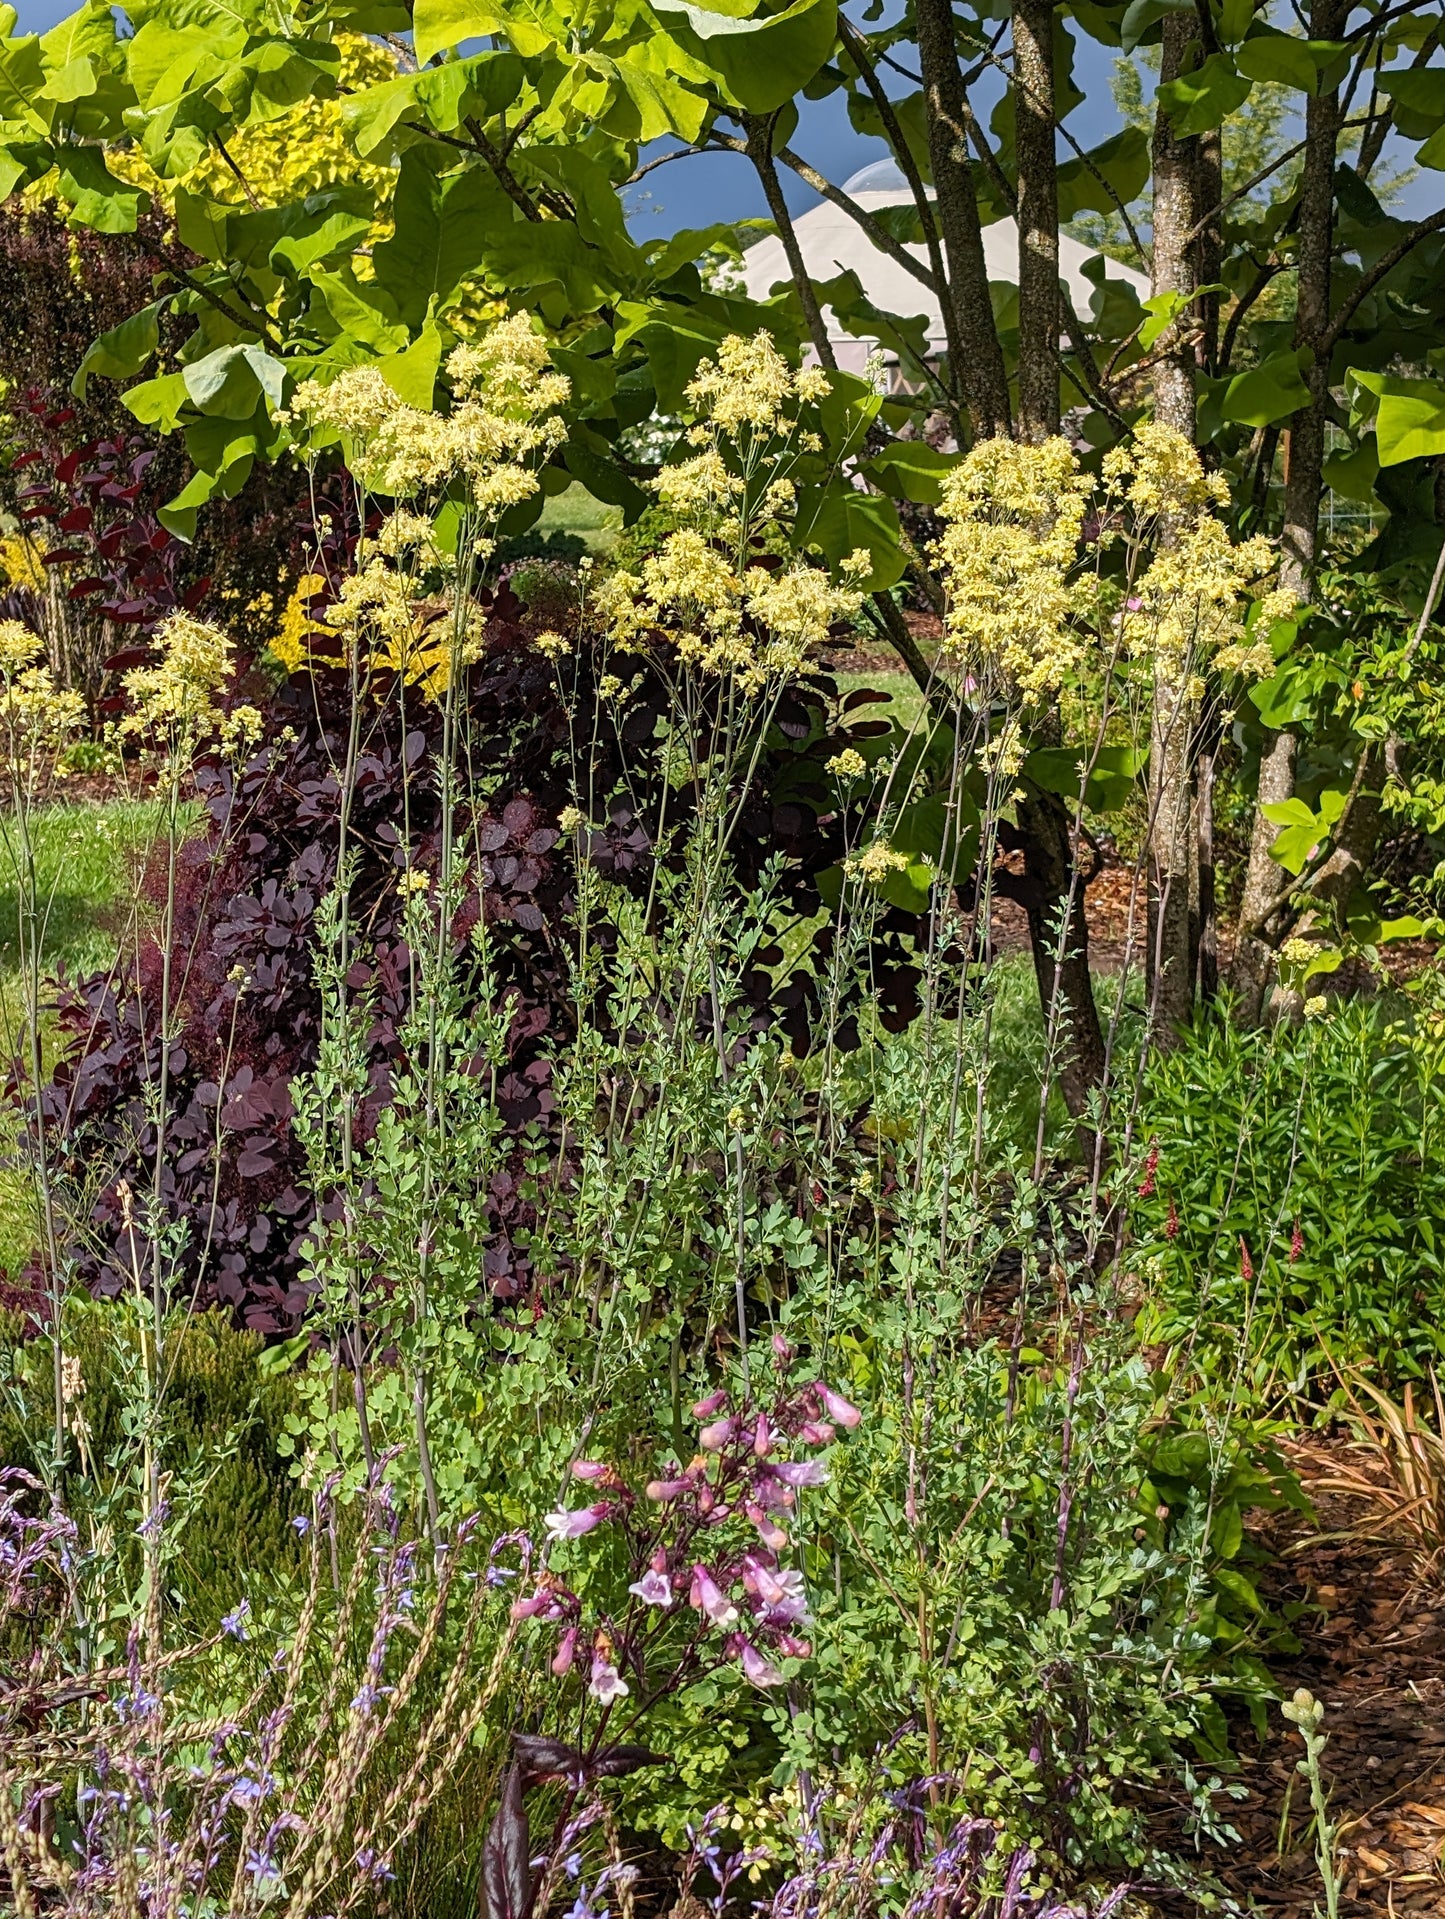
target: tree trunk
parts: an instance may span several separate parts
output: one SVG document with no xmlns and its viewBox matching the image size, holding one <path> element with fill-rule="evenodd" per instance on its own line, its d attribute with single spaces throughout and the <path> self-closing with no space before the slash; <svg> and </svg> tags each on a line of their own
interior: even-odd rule
<svg viewBox="0 0 1445 1919">
<path fill-rule="evenodd" d="M 1157 661 L 1151 722 L 1148 930 L 1146 967 L 1151 1030 L 1157 1043 L 1168 1046 L 1192 1010 L 1195 974 L 1192 904 L 1198 899 L 1197 843 L 1191 782 L 1195 708 L 1190 692 L 1193 664 L 1185 659 L 1176 667 Z M 1194 249 L 1189 237 L 1197 219 L 1197 140 L 1177 137 L 1163 109 L 1157 110 L 1154 134 L 1153 294 L 1192 293 L 1196 285 Z M 1155 417 L 1193 443 L 1196 423 L 1190 330 L 1179 326 L 1173 348 L 1163 357 L 1155 374 Z M 1160 72 L 1161 85 L 1179 76 L 1194 24 L 1190 16 L 1176 11 L 1164 16 Z M 1166 525 L 1160 539 L 1171 538 Z"/>
<path fill-rule="evenodd" d="M 832 372 L 837 370 L 836 358 L 814 287 L 811 281 L 777 172 L 772 147 L 774 119 L 770 116 L 749 116 L 744 122 L 747 152 L 757 174 L 779 234 L 811 339 L 821 365 Z"/>
<path fill-rule="evenodd" d="M 1085 1112 L 1090 1092 L 1102 1083 L 1105 1063 L 1105 1042 L 1095 1000 L 1089 961 L 1083 878 L 1076 871 L 1072 822 L 1065 802 L 1058 796 L 1036 790 L 1018 805 L 1019 837 L 1024 857 L 1024 884 L 1015 891 L 1027 917 L 1036 980 L 1045 1021 L 1049 1021 L 1057 993 L 1058 1083 L 1071 1117 L 1078 1118 Z M 1061 943 L 1060 918 L 1067 918 Z"/>
<path fill-rule="evenodd" d="M 1341 115 L 1338 89 L 1308 99 L 1297 240 L 1297 304 L 1294 343 L 1312 350 L 1323 340 L 1329 325 L 1333 236 L 1334 179 Z M 1312 401 L 1294 416 L 1287 441 L 1281 579 L 1304 602 L 1311 591 L 1316 557 L 1328 394 L 1328 358 L 1317 358 L 1304 373 Z M 1292 798 L 1298 739 L 1286 732 L 1270 736 L 1261 759 L 1258 798 L 1241 910 L 1241 928 L 1248 928 L 1279 890 L 1283 871 L 1270 855 L 1278 828 L 1264 817 L 1263 806 Z M 1268 983 L 1274 967 L 1274 951 L 1267 925 L 1256 933 L 1241 931 L 1230 975 L 1237 1018 L 1255 1024 L 1263 1015 Z M 1317 0 L 1311 11 L 1311 38 L 1337 38 L 1344 29 L 1347 0 Z"/>
<path fill-rule="evenodd" d="M 1257 920 L 1280 889 L 1284 869 L 1268 855 L 1278 829 L 1265 816 L 1266 807 L 1292 798 L 1298 739 L 1286 729 L 1270 735 L 1260 761 L 1256 807 L 1248 865 L 1239 916 L 1241 930 L 1229 974 L 1236 1019 L 1247 1026 L 1259 1023 L 1274 961 L 1268 921 L 1255 932 L 1245 931 Z"/>
<path fill-rule="evenodd" d="M 1222 131 L 1217 127 L 1198 136 L 1196 185 L 1197 219 L 1208 218 L 1197 242 L 1196 282 L 1201 288 L 1219 285 L 1223 259 L 1223 215 L 1217 211 L 1223 198 Z M 1203 292 L 1198 302 L 1200 331 L 1196 352 L 1197 365 L 1207 374 L 1216 373 L 1220 341 L 1220 294 Z"/>
<path fill-rule="evenodd" d="M 1024 440 L 1041 441 L 1060 431 L 1059 369 L 1060 306 L 1057 172 L 1054 107 L 1053 0 L 1019 0 L 1013 15 L 1019 257 L 1018 433 Z"/>
<path fill-rule="evenodd" d="M 1011 430 L 1007 378 L 990 298 L 976 194 L 968 157 L 963 79 L 958 59 L 951 0 L 915 0 L 917 43 L 925 100 L 929 147 L 940 225 L 947 256 L 948 286 L 941 292 L 953 305 L 967 361 L 953 372 L 969 406 L 975 438 L 1005 435 Z"/>
</svg>

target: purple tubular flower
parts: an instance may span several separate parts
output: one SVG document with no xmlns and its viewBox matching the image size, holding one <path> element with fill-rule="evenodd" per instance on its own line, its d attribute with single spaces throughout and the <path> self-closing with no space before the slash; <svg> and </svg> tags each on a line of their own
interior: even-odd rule
<svg viewBox="0 0 1445 1919">
<path fill-rule="evenodd" d="M 579 1538 L 592 1530 L 608 1516 L 608 1508 L 604 1503 L 577 1509 L 559 1509 L 545 1516 L 545 1525 L 550 1538 L 554 1542 Z"/>
<path fill-rule="evenodd" d="M 719 1452 L 738 1435 L 742 1422 L 733 1417 L 726 1417 L 704 1427 L 699 1434 L 699 1444 L 704 1451 Z"/>
<path fill-rule="evenodd" d="M 646 1494 L 649 1499 L 662 1503 L 669 1502 L 688 1490 L 689 1483 L 684 1477 L 666 1480 L 653 1480 L 647 1483 Z"/>
<path fill-rule="evenodd" d="M 249 1601 L 245 1599 L 230 1613 L 222 1618 L 220 1622 L 222 1633 L 239 1641 L 244 1641 L 247 1636 L 244 1623 L 250 1611 Z"/>
<path fill-rule="evenodd" d="M 765 1607 L 769 1623 L 788 1624 L 800 1622 L 808 1617 L 804 1580 L 801 1572 L 794 1570 L 775 1571 L 753 1558 L 746 1563 L 745 1583 Z"/>
<path fill-rule="evenodd" d="M 773 1333 L 771 1343 L 773 1352 L 780 1365 L 786 1366 L 790 1364 L 795 1355 L 795 1348 L 779 1333 Z"/>
<path fill-rule="evenodd" d="M 551 1663 L 551 1672 L 559 1678 L 566 1676 L 573 1665 L 578 1637 L 578 1629 L 570 1626 L 563 1634 L 556 1654 Z"/>
<path fill-rule="evenodd" d="M 817 1388 L 829 1418 L 850 1431 L 861 1423 L 862 1415 L 858 1408 L 819 1380 Z"/>
<path fill-rule="evenodd" d="M 606 1477 L 611 1469 L 603 1462 L 591 1460 L 578 1459 L 572 1463 L 570 1470 L 573 1477 L 583 1481 L 592 1481 Z"/>
<path fill-rule="evenodd" d="M 516 1623 L 536 1616 L 554 1605 L 554 1596 L 548 1588 L 542 1588 L 531 1595 L 514 1601 L 510 1610 L 510 1617 Z"/>
<path fill-rule="evenodd" d="M 699 1565 L 693 1568 L 690 1596 L 692 1606 L 702 1611 L 714 1626 L 725 1628 L 736 1624 L 739 1617 L 737 1609 L 722 1591 L 706 1567 Z"/>
<path fill-rule="evenodd" d="M 708 1419 L 727 1403 L 728 1395 L 726 1390 L 718 1390 L 693 1405 L 691 1410 L 694 1417 L 700 1420 Z"/>
<path fill-rule="evenodd" d="M 834 1427 L 826 1421 L 810 1420 L 798 1429 L 797 1438 L 806 1444 L 823 1445 L 832 1443 L 836 1436 Z"/>
<path fill-rule="evenodd" d="M 668 1608 L 674 1603 L 671 1584 L 665 1573 L 654 1568 L 648 1570 L 639 1580 L 629 1585 L 628 1591 L 647 1605 Z"/>
<path fill-rule="evenodd" d="M 171 1510 L 169 1501 L 163 1498 L 156 1505 L 137 1528 L 138 1535 L 147 1538 L 159 1533 L 167 1521 Z"/>
<path fill-rule="evenodd" d="M 788 1544 L 788 1534 L 766 1514 L 761 1507 L 753 1503 L 748 1503 L 745 1508 L 746 1514 L 758 1531 L 763 1545 L 775 1552 Z"/>
<path fill-rule="evenodd" d="M 739 1637 L 738 1644 L 744 1676 L 750 1684 L 759 1689 L 767 1689 L 784 1683 L 784 1677 L 749 1640 Z"/>
<path fill-rule="evenodd" d="M 765 1470 L 778 1481 L 791 1488 L 817 1487 L 827 1483 L 828 1476 L 822 1465 L 815 1461 L 784 1461 L 769 1465 Z"/>
<path fill-rule="evenodd" d="M 773 1442 L 772 1429 L 766 1413 L 760 1413 L 757 1420 L 752 1442 L 752 1450 L 757 1457 L 763 1458 L 771 1451 Z"/>
<path fill-rule="evenodd" d="M 621 1678 L 615 1666 L 609 1661 L 594 1657 L 588 1690 L 602 1705 L 611 1705 L 617 1698 L 627 1696 L 630 1690 L 626 1681 Z"/>
</svg>

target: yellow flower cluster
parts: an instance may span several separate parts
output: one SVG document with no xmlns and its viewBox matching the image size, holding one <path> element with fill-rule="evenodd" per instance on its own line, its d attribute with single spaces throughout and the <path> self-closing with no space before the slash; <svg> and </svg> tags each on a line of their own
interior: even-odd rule
<svg viewBox="0 0 1445 1919">
<path fill-rule="evenodd" d="M 524 313 L 516 313 L 475 342 L 455 347 L 445 361 L 453 392 L 453 408 L 441 416 L 401 402 L 375 365 L 346 368 L 327 386 L 308 380 L 297 389 L 291 408 L 292 417 L 349 438 L 366 480 L 380 492 L 402 500 L 437 491 L 457 481 L 466 485 L 474 510 L 489 520 L 538 491 L 534 470 L 564 439 L 567 431 L 557 412 L 570 393 L 570 382 L 551 368 L 547 346 Z"/>
<path fill-rule="evenodd" d="M 988 672 L 1001 676 L 1027 701 L 1037 701 L 1058 688 L 1082 656 L 1082 641 L 1070 619 L 1074 600 L 1069 581 L 1081 532 L 1088 486 L 1066 441 L 1057 437 L 1035 446 L 998 438 L 978 442 L 945 481 L 939 512 L 945 528 L 936 550 L 948 595 L 944 637 L 944 654 L 982 677 Z"/>
<path fill-rule="evenodd" d="M 243 752 L 260 740 L 262 720 L 254 706 L 239 705 L 226 714 L 216 703 L 234 674 L 231 639 L 216 627 L 180 611 L 169 616 L 156 631 L 156 664 L 132 669 L 122 679 L 133 706 L 120 722 L 121 734 L 163 740 L 170 755 L 182 760 L 213 739 L 227 752 Z"/>
<path fill-rule="evenodd" d="M 846 876 L 872 884 L 881 883 L 891 872 L 907 870 L 911 863 L 910 856 L 894 848 L 884 839 L 876 839 L 862 851 L 845 859 L 844 868 Z"/>
<path fill-rule="evenodd" d="M 440 700 L 450 681 L 453 649 L 458 648 L 464 664 L 478 657 L 484 640 L 484 615 L 470 600 L 460 606 L 453 586 L 431 598 L 420 594 L 416 578 L 382 557 L 387 544 L 385 527 L 374 546 L 368 541 L 358 550 L 358 568 L 346 578 L 327 612 L 327 628 L 341 636 L 345 658 L 362 658 L 371 669 L 398 673 L 407 684 L 419 684 L 430 699 Z"/>
<path fill-rule="evenodd" d="M 859 585 L 872 571 L 871 557 L 861 550 L 847 556 L 838 579 L 790 554 L 789 524 L 796 511 L 796 491 L 789 470 L 800 455 L 818 450 L 817 435 L 799 429 L 797 408 L 824 398 L 831 388 L 821 368 L 792 369 L 764 330 L 749 338 L 733 335 L 721 342 L 715 359 L 701 363 L 686 395 L 699 414 L 687 437 L 698 453 L 665 467 L 653 483 L 660 500 L 681 523 L 635 571 L 618 570 L 600 584 L 592 601 L 616 648 L 634 652 L 656 637 L 669 643 L 684 666 L 707 674 L 729 675 L 747 695 L 799 672 L 836 623 L 855 617 L 863 602 Z"/>
<path fill-rule="evenodd" d="M 1089 638 L 1090 595 L 1085 583 L 1074 584 L 1078 545 L 1091 489 L 1066 441 L 1056 438 L 1035 446 L 998 438 L 978 443 L 944 482 L 940 513 L 945 529 L 936 549 L 948 595 L 944 656 L 1030 705 L 1052 697 L 1080 664 Z M 1268 674 L 1274 664 L 1266 636 L 1295 603 L 1289 592 L 1264 585 L 1276 565 L 1274 549 L 1263 537 L 1235 544 L 1214 509 L 1228 500 L 1227 482 L 1204 469 L 1194 445 L 1169 427 L 1149 421 L 1102 462 L 1106 491 L 1100 510 L 1108 539 L 1128 537 L 1154 553 L 1113 621 L 1125 655 L 1146 660 L 1190 700 L 1200 697 L 1205 667 L 1232 674 Z M 1246 627 L 1246 611 L 1253 600 L 1259 603 L 1254 625 Z"/>
<path fill-rule="evenodd" d="M 1222 475 L 1207 473 L 1194 446 L 1173 429 L 1152 421 L 1138 427 L 1131 442 L 1110 451 L 1103 463 L 1104 476 L 1138 523 L 1158 540 L 1158 551 L 1119 615 L 1119 630 L 1129 653 L 1153 659 L 1159 672 L 1170 681 L 1185 678 L 1186 695 L 1195 700 L 1203 690 L 1199 670 L 1210 664 L 1223 673 L 1263 676 L 1274 670 L 1267 634 L 1296 604 L 1292 593 L 1278 586 L 1260 591 L 1277 564 L 1273 545 L 1261 535 L 1235 545 L 1214 509 L 1229 502 L 1228 484 Z M 1245 627 L 1246 606 L 1257 596 L 1260 603 L 1253 628 Z"/>
<path fill-rule="evenodd" d="M 850 780 L 860 778 L 867 772 L 867 764 L 863 757 L 855 748 L 849 747 L 832 756 L 826 763 L 826 770 L 840 778 Z"/>
<path fill-rule="evenodd" d="M 733 334 L 722 341 L 715 361 L 703 361 L 685 392 L 690 403 L 720 432 L 732 438 L 776 433 L 791 401 L 818 401 L 830 392 L 830 383 L 821 368 L 806 368 L 794 373 L 767 332 L 761 330 L 750 339 Z"/>
<path fill-rule="evenodd" d="M 854 618 L 863 601 L 860 591 L 833 583 L 823 571 L 800 562 L 780 572 L 754 563 L 738 570 L 695 530 L 683 528 L 669 536 L 657 553 L 644 560 L 640 576 L 620 569 L 601 583 L 593 601 L 619 650 L 638 650 L 648 636 L 664 636 L 685 666 L 711 674 L 733 674 L 742 692 L 756 694 L 771 680 L 791 677 L 803 669 L 811 650 L 822 643 L 837 620 Z M 862 568 L 872 566 L 865 554 Z"/>
<path fill-rule="evenodd" d="M 85 708 L 79 694 L 57 687 L 47 666 L 39 663 L 44 649 L 40 637 L 17 620 L 0 620 L 0 727 L 4 731 L 5 745 L 13 774 L 17 758 L 22 754 L 55 751 L 85 722 Z"/>
<path fill-rule="evenodd" d="M 1227 507 L 1231 498 L 1224 475 L 1206 471 L 1193 444 L 1174 429 L 1155 420 L 1138 423 L 1130 440 L 1108 451 L 1100 465 L 1106 483 L 1120 492 L 1139 520 L 1180 517 L 1195 518 L 1213 506 Z"/>
<path fill-rule="evenodd" d="M 1276 557 L 1271 543 L 1261 536 L 1233 545 L 1223 523 L 1209 515 L 1183 528 L 1173 542 L 1158 552 L 1136 589 L 1138 612 L 1126 611 L 1124 630 L 1131 652 L 1151 654 L 1166 677 L 1178 677 L 1192 662 L 1196 676 L 1199 666 L 1212 662 L 1221 672 L 1262 677 L 1273 671 L 1273 656 L 1266 636 L 1275 622 L 1286 616 L 1296 603 L 1290 591 L 1276 587 L 1262 593 L 1254 632 L 1261 636 L 1252 640 L 1243 615 L 1253 592 L 1273 570 Z"/>
</svg>

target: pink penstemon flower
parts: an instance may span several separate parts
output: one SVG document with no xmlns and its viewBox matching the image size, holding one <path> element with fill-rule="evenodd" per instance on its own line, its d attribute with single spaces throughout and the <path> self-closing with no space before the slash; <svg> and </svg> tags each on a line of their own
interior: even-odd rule
<svg viewBox="0 0 1445 1919">
<path fill-rule="evenodd" d="M 762 1543 L 771 1550 L 778 1551 L 787 1545 L 789 1537 L 785 1530 L 780 1526 L 755 1502 L 749 1502 L 745 1508 L 746 1515 L 758 1531 Z"/>
<path fill-rule="evenodd" d="M 544 1523 L 551 1541 L 558 1542 L 579 1538 L 591 1531 L 608 1516 L 608 1506 L 602 1503 L 578 1509 L 558 1509 L 546 1515 Z"/>
<path fill-rule="evenodd" d="M 737 1647 L 744 1675 L 750 1684 L 759 1689 L 767 1689 L 784 1683 L 784 1677 L 759 1650 L 751 1641 L 739 1635 L 737 1639 Z"/>
<path fill-rule="evenodd" d="M 631 1583 L 626 1590 L 647 1605 L 668 1608 L 672 1606 L 674 1597 L 670 1581 L 664 1573 L 654 1567 L 645 1572 L 639 1580 Z"/>
<path fill-rule="evenodd" d="M 579 1634 L 576 1626 L 567 1628 L 559 1642 L 558 1649 L 551 1663 L 551 1672 L 558 1678 L 565 1677 L 573 1666 Z"/>
<path fill-rule="evenodd" d="M 737 1436 L 740 1429 L 740 1422 L 732 1417 L 725 1417 L 705 1426 L 699 1434 L 699 1444 L 703 1450 L 710 1452 L 719 1452 Z"/>
<path fill-rule="evenodd" d="M 734 1625 L 739 1617 L 737 1609 L 722 1591 L 706 1567 L 699 1565 L 693 1568 L 690 1602 L 695 1609 L 701 1610 L 714 1626 L 724 1628 Z"/>
<path fill-rule="evenodd" d="M 862 1415 L 858 1408 L 819 1380 L 816 1389 L 820 1396 L 829 1419 L 848 1430 L 854 1429 L 861 1423 Z"/>
<path fill-rule="evenodd" d="M 630 1692 L 629 1684 L 622 1679 L 615 1665 L 603 1657 L 593 1657 L 588 1692 L 604 1706 L 612 1704 L 618 1698 L 627 1696 Z"/>
<path fill-rule="evenodd" d="M 818 1487 L 828 1483 L 828 1473 L 818 1461 L 781 1461 L 766 1466 L 765 1471 L 786 1486 L 793 1489 Z"/>
<path fill-rule="evenodd" d="M 800 1623 L 808 1617 L 803 1573 L 793 1569 L 780 1570 L 772 1568 L 754 1559 L 744 1561 L 744 1582 L 763 1604 L 771 1623 Z"/>
<path fill-rule="evenodd" d="M 695 1402 L 698 1450 L 686 1465 L 668 1460 L 646 1484 L 643 1506 L 621 1470 L 599 1459 L 578 1459 L 569 1468 L 572 1477 L 594 1488 L 593 1504 L 548 1514 L 546 1529 L 552 1542 L 581 1538 L 608 1521 L 615 1526 L 631 1572 L 623 1575 L 627 1601 L 616 1613 L 594 1613 L 553 1574 L 542 1574 L 533 1596 L 517 1601 L 517 1618 L 544 1617 L 559 1624 L 551 1671 L 560 1682 L 578 1673 L 587 1698 L 606 1710 L 635 1688 L 637 1719 L 663 1697 L 727 1664 L 760 1690 L 785 1683 L 776 1659 L 807 1659 L 812 1647 L 798 1631 L 810 1619 L 803 1571 L 780 1566 L 777 1555 L 790 1544 L 785 1519 L 797 1513 L 804 1494 L 828 1483 L 829 1474 L 817 1453 L 862 1423 L 861 1411 L 821 1379 L 781 1388 L 767 1405 L 734 1400 L 721 1388 Z M 789 1342 L 775 1335 L 772 1354 L 781 1368 L 797 1358 Z M 690 1629 L 678 1602 L 685 1592 L 695 1623 Z"/>
</svg>

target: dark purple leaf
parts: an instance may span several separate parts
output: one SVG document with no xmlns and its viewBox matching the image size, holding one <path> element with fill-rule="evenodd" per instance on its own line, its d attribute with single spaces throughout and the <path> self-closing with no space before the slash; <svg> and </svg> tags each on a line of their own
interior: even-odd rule
<svg viewBox="0 0 1445 1919">
<path fill-rule="evenodd" d="M 483 1846 L 480 1892 L 480 1919 L 530 1919 L 532 1900 L 529 1829 L 523 1794 L 521 1765 L 508 1767 L 498 1808 Z"/>
</svg>

